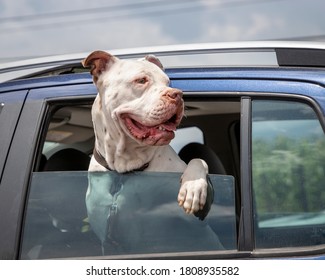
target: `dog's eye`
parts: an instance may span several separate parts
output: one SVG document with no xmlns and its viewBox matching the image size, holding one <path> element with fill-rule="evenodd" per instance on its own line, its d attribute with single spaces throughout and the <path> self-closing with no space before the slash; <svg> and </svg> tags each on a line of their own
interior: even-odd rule
<svg viewBox="0 0 325 280">
<path fill-rule="evenodd" d="M 148 81 L 146 77 L 142 77 L 144 78 L 140 78 L 136 80 L 136 83 L 139 84 L 144 84 L 148 82 L 146 81 Z"/>
</svg>

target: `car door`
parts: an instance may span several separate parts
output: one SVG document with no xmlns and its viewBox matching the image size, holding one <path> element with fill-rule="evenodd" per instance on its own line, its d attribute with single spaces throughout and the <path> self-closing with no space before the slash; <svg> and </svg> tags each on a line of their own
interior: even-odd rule
<svg viewBox="0 0 325 280">
<path fill-rule="evenodd" d="M 33 170 L 38 163 L 38 147 L 45 120 L 47 105 L 53 98 L 60 102 L 69 96 L 72 99 L 77 96 L 88 99 L 92 96 L 94 99 L 95 88 L 90 84 L 87 86 L 77 84 L 69 86 L 43 87 L 36 89 L 31 89 L 24 103 L 22 100 L 28 91 L 17 92 L 15 96 L 8 94 L 8 101 L 3 99 L 4 107 L 1 113 L 3 120 L 10 121 L 11 130 L 7 133 L 1 134 L 1 141 L 8 146 L 8 152 L 1 180 L 0 197 L 0 222 L 2 230 L 0 231 L 1 249 L 1 259 L 10 259 L 17 258 L 20 245 L 19 241 L 23 222 L 26 195 L 28 195 L 30 178 Z M 83 96 L 85 90 L 89 96 Z M 18 96 L 22 97 L 16 102 Z M 11 109 L 10 114 L 7 110 Z M 10 148 L 7 144 L 10 143 Z M 8 139 L 11 135 L 12 138 Z"/>
</svg>

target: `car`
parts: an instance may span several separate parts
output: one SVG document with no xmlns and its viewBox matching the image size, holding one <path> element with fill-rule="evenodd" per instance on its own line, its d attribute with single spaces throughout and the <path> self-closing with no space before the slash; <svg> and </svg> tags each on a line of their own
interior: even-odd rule
<svg viewBox="0 0 325 280">
<path fill-rule="evenodd" d="M 90 110 L 97 92 L 88 69 L 82 67 L 81 62 L 88 54 L 65 55 L 4 64 L 0 66 L 0 147 L 0 259 L 224 259 L 273 259 L 294 258 L 325 259 L 325 43 L 307 42 L 267 41 L 184 45 L 109 51 L 123 59 L 142 57 L 146 54 L 154 54 L 162 61 L 172 86 L 184 91 L 185 115 L 171 144 L 174 149 L 185 162 L 197 157 L 205 160 L 209 166 L 209 179 L 214 189 L 214 201 L 205 220 L 184 213 L 177 203 L 180 173 L 131 172 L 122 175 L 112 171 L 93 173 L 87 171 L 94 144 L 94 134 Z M 97 180 L 98 188 L 89 193 L 88 180 Z"/>
</svg>

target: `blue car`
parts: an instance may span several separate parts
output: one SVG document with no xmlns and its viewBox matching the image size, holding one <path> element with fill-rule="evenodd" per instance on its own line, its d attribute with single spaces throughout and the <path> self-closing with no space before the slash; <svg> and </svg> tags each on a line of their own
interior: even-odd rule
<svg viewBox="0 0 325 280">
<path fill-rule="evenodd" d="M 82 67 L 81 62 L 88 54 L 80 54 L 37 59 L 0 65 L 0 259 L 48 259 L 52 258 L 93 259 L 240 259 L 302 258 L 325 259 L 325 44 L 301 42 L 243 42 L 234 43 L 172 46 L 141 49 L 109 51 L 122 59 L 142 57 L 150 53 L 159 57 L 171 82 L 171 86 L 184 91 L 185 115 L 171 143 L 173 148 L 186 163 L 193 158 L 203 158 L 209 165 L 209 179 L 214 190 L 213 203 L 206 218 L 200 220 L 194 215 L 186 215 L 176 202 L 181 174 L 170 172 L 157 173 L 142 171 L 119 174 L 113 171 L 91 173 L 87 171 L 94 146 L 94 134 L 90 111 L 97 92 L 88 70 Z M 89 179 L 98 181 L 98 189 L 87 195 Z"/>
</svg>

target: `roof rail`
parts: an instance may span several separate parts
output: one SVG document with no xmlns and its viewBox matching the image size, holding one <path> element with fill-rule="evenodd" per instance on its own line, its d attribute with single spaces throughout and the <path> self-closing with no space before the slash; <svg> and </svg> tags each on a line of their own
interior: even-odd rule
<svg viewBox="0 0 325 280">
<path fill-rule="evenodd" d="M 325 67 L 325 51 L 322 49 L 315 49 L 299 48 L 295 49 L 291 48 L 276 48 L 275 51 L 277 58 L 277 59 L 279 66 L 290 66 L 313 67 Z"/>
<path fill-rule="evenodd" d="M 147 54 L 154 54 L 158 56 L 173 56 L 218 53 L 237 53 L 271 52 L 276 53 L 276 57 L 280 66 L 317 66 L 315 67 L 325 66 L 325 42 L 280 41 L 250 41 L 248 42 L 237 42 L 213 43 L 175 45 L 122 49 L 110 50 L 109 52 L 117 56 L 124 58 L 134 58 L 141 57 Z M 68 65 L 80 65 L 81 60 L 86 57 L 89 53 L 79 53 L 77 54 L 71 54 L 52 56 L 0 64 L 0 74 L 9 72 L 35 68 L 47 68 Z"/>
</svg>

